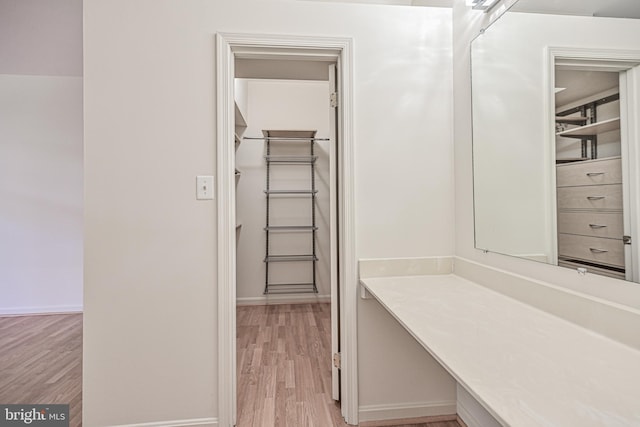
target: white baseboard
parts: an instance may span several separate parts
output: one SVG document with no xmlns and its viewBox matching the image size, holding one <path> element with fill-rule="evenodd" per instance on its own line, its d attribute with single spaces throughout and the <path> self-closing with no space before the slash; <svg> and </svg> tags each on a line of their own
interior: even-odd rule
<svg viewBox="0 0 640 427">
<path fill-rule="evenodd" d="M 143 423 L 120 425 L 113 427 L 191 427 L 195 426 L 202 427 L 217 427 L 219 426 L 217 418 L 200 418 L 198 419 L 194 419 L 176 420 L 155 422 Z"/>
<path fill-rule="evenodd" d="M 240 297 L 236 299 L 236 304 L 240 306 L 259 305 L 286 304 L 318 303 L 331 303 L 331 295 L 303 294 L 299 295 L 295 295 L 265 295 L 258 297 Z"/>
<path fill-rule="evenodd" d="M 359 407 L 359 422 L 367 421 L 390 420 L 433 416 L 450 415 L 456 414 L 456 401 L 437 401 L 435 402 L 425 402 L 396 404 L 378 405 L 365 405 Z"/>
<path fill-rule="evenodd" d="M 40 306 L 38 307 L 0 307 L 0 317 L 34 315 L 59 314 L 82 313 L 84 308 L 81 306 Z"/>
</svg>

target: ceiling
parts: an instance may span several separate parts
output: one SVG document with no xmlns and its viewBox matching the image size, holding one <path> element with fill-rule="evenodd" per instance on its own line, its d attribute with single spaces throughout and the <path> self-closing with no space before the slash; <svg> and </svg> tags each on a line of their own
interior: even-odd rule
<svg viewBox="0 0 640 427">
<path fill-rule="evenodd" d="M 640 0 L 519 0 L 510 10 L 516 12 L 539 13 L 574 15 L 640 19 Z"/>
<path fill-rule="evenodd" d="M 306 1 L 335 2 L 338 3 L 356 3 L 373 4 L 386 5 L 409 6 L 436 7 L 452 7 L 453 3 L 453 0 L 303 0 Z"/>
<path fill-rule="evenodd" d="M 619 73 L 615 72 L 589 71 L 561 70 L 556 69 L 555 78 L 555 88 L 566 88 L 556 94 L 556 105 L 561 106 L 569 104 L 593 94 L 602 92 L 617 87 L 619 83 Z"/>
<path fill-rule="evenodd" d="M 335 60 L 316 60 L 312 61 L 308 60 L 289 60 L 267 59 L 235 58 L 235 78 L 264 79 L 312 80 L 329 81 L 329 64 L 335 63 Z"/>
</svg>

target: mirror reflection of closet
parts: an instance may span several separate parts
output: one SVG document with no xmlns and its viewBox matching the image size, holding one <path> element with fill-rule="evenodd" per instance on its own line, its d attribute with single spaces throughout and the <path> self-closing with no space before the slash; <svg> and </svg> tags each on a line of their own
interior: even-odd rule
<svg viewBox="0 0 640 427">
<path fill-rule="evenodd" d="M 477 249 L 570 268 L 576 270 L 640 283 L 640 66 L 640 19 L 640 1 L 636 0 L 516 0 L 505 13 L 482 32 L 471 44 L 473 140 L 474 214 L 475 245 Z"/>
<path fill-rule="evenodd" d="M 619 72 L 597 71 L 593 64 L 589 67 L 556 64 L 555 71 L 556 142 L 555 146 L 557 199 L 557 243 L 558 265 L 573 268 L 585 268 L 591 273 L 624 279 L 631 267 L 625 264 L 625 243 L 629 243 L 630 232 L 625 230 L 625 211 L 623 207 L 623 190 L 622 141 L 620 127 L 620 99 Z"/>
</svg>

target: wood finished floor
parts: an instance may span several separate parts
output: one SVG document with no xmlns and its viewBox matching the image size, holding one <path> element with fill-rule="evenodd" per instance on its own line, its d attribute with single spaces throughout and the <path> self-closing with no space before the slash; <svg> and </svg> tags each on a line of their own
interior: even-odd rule
<svg viewBox="0 0 640 427">
<path fill-rule="evenodd" d="M 81 426 L 82 401 L 81 396 L 82 374 L 82 314 L 66 314 L 64 315 L 52 315 L 9 317 L 0 317 L 0 404 L 70 404 L 70 427 Z"/>
<path fill-rule="evenodd" d="M 294 305 L 242 306 L 237 307 L 238 427 L 338 427 L 347 426 L 340 414 L 340 408 L 331 398 L 331 329 L 329 304 L 296 304 Z M 461 427 L 455 420 L 428 423 L 394 424 L 393 427 Z"/>
<path fill-rule="evenodd" d="M 237 307 L 238 361 L 238 427 L 345 427 L 339 408 L 331 399 L 330 304 L 299 304 L 245 307 Z M 17 403 L 70 403 L 70 427 L 82 426 L 82 376 L 82 314 L 36 316 L 0 317 L 0 403 L 6 404 Z M 396 424 L 392 427 L 461 427 L 455 420 L 426 423 Z"/>
</svg>

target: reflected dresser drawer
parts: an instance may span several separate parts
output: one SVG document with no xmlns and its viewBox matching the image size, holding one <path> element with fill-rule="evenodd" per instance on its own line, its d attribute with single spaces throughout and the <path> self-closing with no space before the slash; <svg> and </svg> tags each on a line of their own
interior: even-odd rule
<svg viewBox="0 0 640 427">
<path fill-rule="evenodd" d="M 557 197 L 558 209 L 567 210 L 567 209 L 588 210 L 598 210 L 621 211 L 623 207 L 622 194 L 622 184 L 613 184 L 611 185 L 599 185 L 572 187 L 561 187 L 557 188 Z"/>
<path fill-rule="evenodd" d="M 558 232 L 561 233 L 582 235 L 586 236 L 601 237 L 617 239 L 622 239 L 624 234 L 623 219 L 619 213 L 579 212 L 566 212 L 562 211 L 558 213 Z"/>
<path fill-rule="evenodd" d="M 605 238 L 584 236 L 565 234 L 558 234 L 558 246 L 559 256 L 566 259 L 578 259 L 594 263 L 620 267 L 624 267 L 624 245 L 622 240 L 609 239 Z"/>
<path fill-rule="evenodd" d="M 557 173 L 556 177 L 557 183 L 557 187 L 594 185 L 611 184 L 618 184 L 622 183 L 622 175 L 621 160 L 619 156 L 612 158 L 600 159 L 557 165 Z"/>
</svg>

